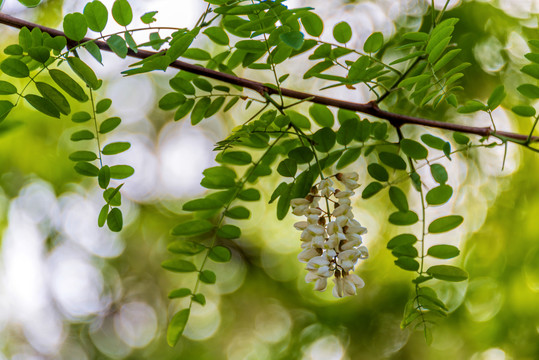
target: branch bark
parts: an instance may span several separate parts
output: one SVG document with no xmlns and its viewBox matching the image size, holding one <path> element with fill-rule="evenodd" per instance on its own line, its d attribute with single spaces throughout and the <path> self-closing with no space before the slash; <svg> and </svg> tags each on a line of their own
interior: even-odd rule
<svg viewBox="0 0 539 360">
<path fill-rule="evenodd" d="M 478 135 L 486 137 L 494 135 L 517 141 L 528 141 L 528 135 L 502 131 L 495 131 L 490 127 L 477 127 L 444 122 L 415 117 L 394 113 L 380 109 L 375 102 L 361 103 L 351 102 L 317 95 L 285 88 L 281 88 L 281 94 L 286 97 L 301 100 L 306 99 L 310 102 L 348 110 L 365 114 L 389 121 L 393 126 L 399 128 L 404 125 L 416 125 Z M 182 61 L 177 60 L 170 64 L 170 67 L 186 71 L 209 78 L 250 89 L 262 94 L 266 93 L 271 95 L 278 94 L 277 90 L 266 86 L 262 83 L 248 79 L 209 69 Z M 26 27 L 30 30 L 37 28 L 53 36 L 65 36 L 69 48 L 80 44 L 70 39 L 61 31 L 23 20 L 0 12 L 0 23 L 15 28 L 21 28 Z M 156 52 L 144 50 L 133 51 L 129 49 L 128 56 L 135 58 L 144 59 L 156 54 Z M 95 41 L 96 45 L 102 50 L 112 52 L 112 51 L 105 41 Z M 85 38 L 80 42 L 93 41 L 91 38 Z M 539 137 L 531 137 L 531 141 L 538 141 Z"/>
</svg>

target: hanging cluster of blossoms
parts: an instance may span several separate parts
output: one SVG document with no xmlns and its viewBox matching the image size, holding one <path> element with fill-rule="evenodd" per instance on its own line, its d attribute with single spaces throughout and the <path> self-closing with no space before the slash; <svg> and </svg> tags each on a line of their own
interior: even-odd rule
<svg viewBox="0 0 539 360">
<path fill-rule="evenodd" d="M 363 280 L 352 272 L 359 259 L 367 259 L 369 250 L 362 244 L 362 236 L 368 231 L 354 217 L 352 210 L 350 197 L 355 194 L 353 190 L 359 187 L 357 173 L 351 173 L 339 173 L 333 176 L 344 186 L 344 190 L 335 189 L 333 181 L 329 178 L 324 179 L 312 187 L 310 193 L 304 198 L 293 199 L 291 203 L 293 214 L 307 217 L 306 221 L 301 221 L 294 224 L 295 228 L 301 231 L 302 251 L 298 256 L 299 261 L 307 263 L 306 268 L 308 272 L 305 278 L 306 282 L 315 282 L 314 290 L 323 291 L 327 288 L 327 279 L 333 276 L 334 286 L 333 295 L 339 298 L 356 294 L 356 290 L 364 286 Z"/>
</svg>

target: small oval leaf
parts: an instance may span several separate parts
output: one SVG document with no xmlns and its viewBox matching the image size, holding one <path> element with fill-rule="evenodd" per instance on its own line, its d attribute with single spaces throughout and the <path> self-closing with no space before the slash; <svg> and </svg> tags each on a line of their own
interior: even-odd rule
<svg viewBox="0 0 539 360">
<path fill-rule="evenodd" d="M 453 258 L 459 255 L 460 254 L 460 250 L 456 247 L 451 245 L 435 245 L 431 247 L 427 250 L 427 255 L 437 258 L 442 259 L 448 259 Z"/>
<path fill-rule="evenodd" d="M 167 342 L 169 346 L 173 347 L 176 345 L 184 330 L 188 320 L 190 312 L 190 309 L 184 309 L 175 314 L 171 320 L 168 326 L 167 333 Z"/>
<path fill-rule="evenodd" d="M 448 216 L 442 217 L 435 220 L 429 225 L 428 229 L 429 233 L 441 233 L 449 231 L 459 226 L 463 221 L 463 217 L 458 215 L 452 215 Z"/>
<path fill-rule="evenodd" d="M 231 256 L 231 251 L 227 248 L 223 246 L 216 246 L 209 250 L 209 252 L 208 257 L 212 260 L 216 262 L 227 262 L 231 260 L 232 254 Z"/>
<path fill-rule="evenodd" d="M 437 279 L 442 280 L 454 282 L 464 281 L 464 280 L 468 279 L 468 273 L 462 269 L 454 266 L 446 265 L 436 265 L 430 267 L 427 271 L 427 273 Z"/>
</svg>

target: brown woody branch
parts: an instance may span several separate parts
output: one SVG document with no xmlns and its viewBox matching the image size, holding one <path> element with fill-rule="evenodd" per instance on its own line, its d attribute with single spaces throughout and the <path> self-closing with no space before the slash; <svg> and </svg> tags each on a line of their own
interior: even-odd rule
<svg viewBox="0 0 539 360">
<path fill-rule="evenodd" d="M 389 112 L 381 109 L 373 101 L 364 104 L 346 101 L 283 88 L 281 88 L 281 94 L 287 97 L 302 100 L 306 99 L 310 102 L 358 112 L 389 121 L 394 127 L 399 128 L 404 125 L 415 125 L 436 128 L 488 137 L 492 135 L 518 141 L 524 142 L 528 141 L 528 135 L 501 131 L 495 131 L 490 127 L 478 127 L 462 125 L 426 119 Z M 261 94 L 278 94 L 278 90 L 266 86 L 262 83 L 248 79 L 209 69 L 178 60 L 170 64 L 170 67 L 190 72 L 199 75 L 253 90 Z M 36 27 L 52 36 L 65 36 L 65 34 L 61 31 L 23 20 L 0 12 L 0 23 L 16 28 L 26 27 L 31 30 Z M 156 52 L 144 50 L 133 51 L 129 49 L 128 56 L 140 59 L 144 59 L 156 54 Z M 105 41 L 95 41 L 95 43 L 101 50 L 112 51 Z M 80 44 L 66 37 L 69 48 Z M 80 42 L 93 41 L 91 38 L 85 38 Z M 531 141 L 538 141 L 539 137 L 531 137 Z"/>
</svg>

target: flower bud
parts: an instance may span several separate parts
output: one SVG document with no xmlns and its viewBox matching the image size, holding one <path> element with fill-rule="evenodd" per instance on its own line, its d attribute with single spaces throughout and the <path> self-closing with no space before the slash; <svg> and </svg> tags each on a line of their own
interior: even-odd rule
<svg viewBox="0 0 539 360">
<path fill-rule="evenodd" d="M 324 291 L 327 287 L 327 278 L 321 277 L 316 280 L 314 288 L 315 291 Z"/>
</svg>

